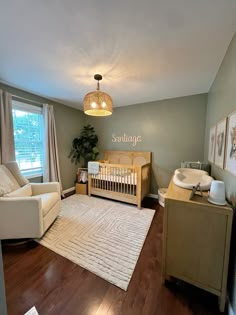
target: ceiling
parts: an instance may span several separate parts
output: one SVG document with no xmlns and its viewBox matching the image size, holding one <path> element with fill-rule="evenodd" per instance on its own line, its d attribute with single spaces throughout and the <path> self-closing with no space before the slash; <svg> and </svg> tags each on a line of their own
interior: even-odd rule
<svg viewBox="0 0 236 315">
<path fill-rule="evenodd" d="M 96 88 L 96 81 L 92 78 L 96 72 L 102 74 L 101 89 L 112 96 L 115 107 L 201 93 L 208 92 L 231 40 L 236 29 L 236 0 L 230 0 L 85 0 L 42 0 L 38 1 L 26 0 L 0 0 L 0 80 L 9 84 L 48 98 L 54 99 L 67 105 L 81 109 L 84 95 Z"/>
</svg>

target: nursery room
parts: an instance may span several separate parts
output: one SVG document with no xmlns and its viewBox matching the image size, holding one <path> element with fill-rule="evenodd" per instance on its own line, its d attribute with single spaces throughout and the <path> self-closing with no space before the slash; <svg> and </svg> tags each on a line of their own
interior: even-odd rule
<svg viewBox="0 0 236 315">
<path fill-rule="evenodd" d="M 1 38 L 0 61 L 0 315 L 170 315 L 199 315 L 236 314 L 236 240 L 234 215 L 236 202 L 236 0 L 195 0 L 99 1 L 52 0 L 32 1 L 0 0 L 0 30 Z"/>
</svg>

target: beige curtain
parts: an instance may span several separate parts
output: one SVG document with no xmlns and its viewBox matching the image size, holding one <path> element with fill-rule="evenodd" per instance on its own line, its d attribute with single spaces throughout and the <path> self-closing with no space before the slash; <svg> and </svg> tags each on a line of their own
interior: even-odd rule
<svg viewBox="0 0 236 315">
<path fill-rule="evenodd" d="M 12 108 L 12 99 L 11 94 L 0 89 L 0 164 L 3 164 L 7 162 L 15 160 L 14 135 L 13 127 Z"/>
<path fill-rule="evenodd" d="M 43 181 L 46 182 L 56 181 L 60 183 L 61 191 L 62 191 L 61 179 L 60 172 L 58 152 L 57 144 L 56 129 L 53 107 L 53 106 L 44 103 L 43 108 L 44 125 L 45 137 L 45 159 L 44 168 Z"/>
</svg>

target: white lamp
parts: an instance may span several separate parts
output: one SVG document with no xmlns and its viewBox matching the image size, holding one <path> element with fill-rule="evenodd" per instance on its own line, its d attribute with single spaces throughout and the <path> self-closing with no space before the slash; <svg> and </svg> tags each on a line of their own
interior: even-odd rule
<svg viewBox="0 0 236 315">
<path fill-rule="evenodd" d="M 218 205 L 226 205 L 225 194 L 225 185 L 223 181 L 213 180 L 211 184 L 208 201 L 211 203 Z"/>
</svg>

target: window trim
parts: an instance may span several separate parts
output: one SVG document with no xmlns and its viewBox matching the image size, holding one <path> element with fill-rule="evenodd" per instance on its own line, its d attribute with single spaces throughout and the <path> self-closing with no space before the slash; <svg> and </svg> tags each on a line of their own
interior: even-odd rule
<svg viewBox="0 0 236 315">
<path fill-rule="evenodd" d="M 38 114 L 43 112 L 41 106 L 33 105 L 19 101 L 15 100 L 12 100 L 12 109 L 24 111 L 33 113 L 37 113 Z"/>
<path fill-rule="evenodd" d="M 39 105 L 35 105 L 27 103 L 26 104 L 23 100 L 21 101 L 17 100 L 12 98 L 12 110 L 17 110 L 26 112 L 30 113 L 39 114 L 43 115 L 43 107 Z M 28 179 L 42 177 L 43 175 L 43 167 L 42 165 L 42 170 L 37 173 L 34 173 L 33 170 L 38 168 L 32 168 L 32 172 L 30 175 L 30 171 L 31 169 L 24 170 L 20 170 L 23 175 Z M 13 128 L 14 130 L 14 125 Z"/>
</svg>

